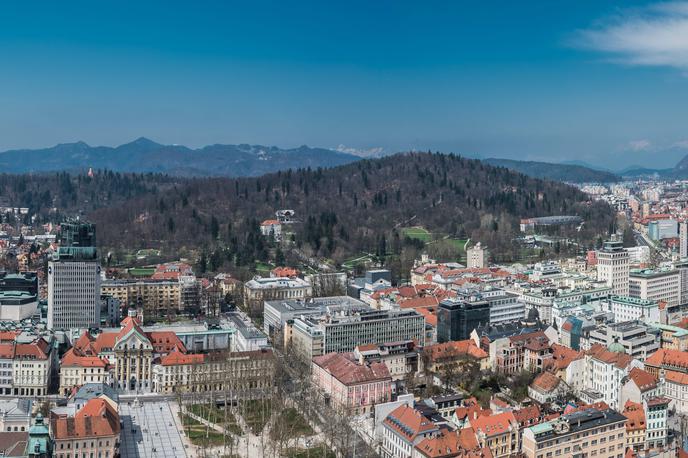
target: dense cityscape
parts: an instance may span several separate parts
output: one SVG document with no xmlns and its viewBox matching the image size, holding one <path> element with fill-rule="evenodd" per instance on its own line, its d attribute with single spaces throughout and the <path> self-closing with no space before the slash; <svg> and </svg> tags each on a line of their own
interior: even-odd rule
<svg viewBox="0 0 688 458">
<path fill-rule="evenodd" d="M 357 0 L 45 1 L 3 2 L 0 8 L 0 458 L 688 458 L 688 0 L 587 0 L 467 1 Z"/>
<path fill-rule="evenodd" d="M 38 223 L 31 207 L 2 207 L 0 298 L 1 395 L 0 442 L 7 456 L 127 456 L 336 456 L 433 457 L 676 456 L 688 437 L 688 182 L 634 181 L 609 184 L 579 184 L 591 203 L 603 201 L 615 215 L 615 228 L 586 249 L 567 234 L 587 223 L 577 214 L 522 218 L 515 239 L 524 252 L 521 262 L 499 263 L 489 247 L 474 239 L 458 240 L 458 257 L 433 260 L 427 253 L 442 240 L 423 227 L 408 225 L 400 230 L 420 254 L 400 280 L 387 267 L 392 252 L 362 254 L 334 268 L 325 258 L 291 264 L 294 234 L 305 227 L 296 211 L 279 209 L 260 223 L 260 234 L 269 254 L 248 279 L 240 280 L 231 271 L 211 270 L 202 258 L 148 262 L 163 257 L 157 248 L 132 250 L 128 263 L 113 264 L 99 246 L 97 225 L 77 217 Z"/>
</svg>

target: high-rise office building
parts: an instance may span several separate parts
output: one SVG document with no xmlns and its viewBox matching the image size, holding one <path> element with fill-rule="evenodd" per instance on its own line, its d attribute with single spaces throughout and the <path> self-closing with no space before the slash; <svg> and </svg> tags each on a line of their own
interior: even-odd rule
<svg viewBox="0 0 688 458">
<path fill-rule="evenodd" d="M 612 288 L 612 295 L 628 296 L 629 292 L 630 257 L 628 252 L 623 247 L 623 242 L 616 240 L 605 241 L 602 250 L 597 251 L 597 277 L 599 281 L 605 281 L 608 286 Z"/>
<path fill-rule="evenodd" d="M 466 250 L 467 256 L 467 268 L 483 268 L 488 267 L 488 253 L 486 249 L 482 247 L 480 241 L 476 245 Z"/>
<path fill-rule="evenodd" d="M 444 342 L 468 339 L 472 331 L 478 327 L 490 324 L 490 305 L 488 301 L 481 298 L 474 298 L 466 300 L 449 298 L 441 302 L 438 308 L 437 315 L 437 338 L 438 342 Z"/>
<path fill-rule="evenodd" d="M 72 328 L 79 328 L 98 327 L 100 323 L 100 269 L 96 248 L 95 225 L 76 221 L 70 221 L 61 225 L 58 241 L 59 247 L 48 264 L 48 328 L 54 330 L 64 330 Z"/>
<path fill-rule="evenodd" d="M 680 258 L 683 259 L 688 258 L 688 221 L 680 222 L 679 230 L 679 234 Z"/>
</svg>

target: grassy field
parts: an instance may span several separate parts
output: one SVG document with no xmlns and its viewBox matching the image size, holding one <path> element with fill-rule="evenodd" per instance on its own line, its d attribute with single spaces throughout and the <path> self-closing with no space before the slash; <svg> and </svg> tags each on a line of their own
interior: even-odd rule
<svg viewBox="0 0 688 458">
<path fill-rule="evenodd" d="M 232 433 L 239 436 L 243 434 L 243 432 L 233 413 L 227 410 L 226 415 L 224 410 L 214 405 L 204 404 L 195 404 L 193 405 L 187 406 L 188 411 L 206 420 L 224 427 Z"/>
<path fill-rule="evenodd" d="M 264 429 L 272 414 L 272 406 L 270 402 L 265 400 L 249 400 L 243 402 L 239 407 L 239 411 L 241 413 L 244 420 L 254 434 L 260 434 Z"/>
<path fill-rule="evenodd" d="M 264 274 L 268 273 L 275 268 L 275 266 L 267 263 L 257 262 L 256 261 L 256 266 L 255 268 L 258 273 Z"/>
<path fill-rule="evenodd" d="M 143 258 L 151 256 L 160 256 L 161 252 L 157 249 L 141 249 L 136 252 L 136 257 L 139 258 Z"/>
<path fill-rule="evenodd" d="M 223 434 L 209 428 L 185 414 L 181 414 L 180 417 L 184 426 L 184 432 L 192 443 L 195 445 L 222 445 L 224 442 L 224 438 Z"/>
<path fill-rule="evenodd" d="M 342 267 L 348 270 L 352 270 L 359 264 L 364 264 L 372 259 L 372 255 L 364 253 L 360 253 L 360 254 L 347 260 L 342 263 Z"/>
<path fill-rule="evenodd" d="M 319 444 L 315 446 L 308 449 L 292 449 L 286 452 L 286 457 L 291 458 L 319 458 L 323 457 L 330 458 L 334 458 L 337 456 L 323 444 Z"/>
<path fill-rule="evenodd" d="M 410 227 L 401 229 L 402 236 L 417 239 L 427 243 L 429 241 L 432 239 L 432 234 L 423 227 L 418 226 L 416 227 Z"/>
<path fill-rule="evenodd" d="M 446 239 L 450 242 L 458 249 L 463 252 L 465 252 L 464 248 L 467 240 L 465 239 Z"/>
<path fill-rule="evenodd" d="M 128 271 L 129 275 L 136 277 L 150 277 L 155 272 L 155 268 L 129 268 Z"/>
<path fill-rule="evenodd" d="M 281 432 L 285 432 L 292 436 L 298 437 L 305 436 L 311 436 L 315 433 L 303 416 L 294 408 L 286 408 L 280 412 L 279 416 L 276 423 L 271 432 L 272 437 L 279 437 Z"/>
</svg>

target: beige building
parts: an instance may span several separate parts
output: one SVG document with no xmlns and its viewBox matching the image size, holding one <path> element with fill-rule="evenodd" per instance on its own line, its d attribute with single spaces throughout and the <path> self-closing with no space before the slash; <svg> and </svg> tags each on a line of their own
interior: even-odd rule
<svg viewBox="0 0 688 458">
<path fill-rule="evenodd" d="M 79 360 L 78 364 L 87 365 L 90 358 L 97 357 L 102 360 L 106 360 L 111 368 L 110 375 L 112 382 L 117 388 L 125 391 L 130 390 L 151 391 L 153 374 L 153 360 L 175 351 L 186 353 L 186 349 L 181 341 L 173 331 L 156 331 L 144 332 L 138 320 L 132 314 L 122 321 L 121 328 L 118 332 L 101 332 L 94 338 L 87 330 L 75 343 L 73 349 L 75 359 Z"/>
<path fill-rule="evenodd" d="M 176 280 L 106 280 L 101 283 L 101 294 L 111 296 L 119 300 L 123 306 L 143 307 L 144 315 L 161 316 L 170 311 L 178 312 L 183 309 L 182 292 L 182 287 L 180 282 Z"/>
<path fill-rule="evenodd" d="M 479 241 L 476 245 L 466 250 L 467 258 L 467 268 L 483 268 L 488 267 L 488 253 L 487 249 L 483 248 Z"/>
<path fill-rule="evenodd" d="M 622 241 L 613 240 L 604 242 L 603 249 L 596 252 L 597 260 L 597 277 L 598 281 L 604 281 L 608 286 L 612 288 L 612 294 L 623 296 L 628 296 L 629 290 L 630 257 L 628 251 L 624 249 Z"/>
<path fill-rule="evenodd" d="M 629 283 L 629 296 L 637 298 L 659 302 L 665 302 L 670 307 L 679 305 L 681 298 L 681 284 L 680 271 L 673 269 L 635 269 L 630 270 Z"/>
<path fill-rule="evenodd" d="M 224 391 L 271 390 L 274 383 L 275 361 L 272 350 L 257 350 L 244 352 L 222 352 L 207 354 L 184 354 L 180 352 L 173 352 L 161 359 L 160 363 L 153 366 L 153 391 L 158 393 Z"/>
<path fill-rule="evenodd" d="M 475 431 L 476 437 L 480 446 L 489 448 L 494 458 L 507 458 L 518 455 L 519 445 L 519 424 L 512 412 L 506 412 L 488 416 L 479 416 L 478 418 L 469 420 L 470 427 Z"/>
<path fill-rule="evenodd" d="M 55 353 L 48 343 L 42 338 L 40 338 L 30 344 L 16 343 L 13 344 L 13 350 L 14 354 L 12 371 L 13 375 L 13 394 L 21 396 L 40 396 L 47 395 L 53 366 L 53 360 Z"/>
<path fill-rule="evenodd" d="M 72 348 L 66 352 L 61 361 L 59 369 L 60 377 L 60 382 L 59 393 L 63 395 L 68 396 L 74 388 L 80 387 L 88 383 L 100 383 L 109 384 L 110 380 L 109 363 L 107 359 L 96 356 L 88 356 L 83 354 L 78 350 Z"/>
<path fill-rule="evenodd" d="M 86 457 L 114 458 L 119 455 L 120 419 L 116 409 L 105 400 L 98 398 L 89 400 L 73 417 L 61 417 L 53 418 L 51 422 L 51 434 L 54 443 L 52 456 L 57 458 Z"/>
<path fill-rule="evenodd" d="M 303 300 L 311 297 L 313 293 L 311 284 L 301 278 L 267 277 L 256 277 L 244 284 L 244 304 L 247 309 L 252 310 L 262 310 L 264 301 L 287 299 L 296 300 Z"/>
<path fill-rule="evenodd" d="M 623 458 L 627 442 L 626 435 L 626 417 L 611 409 L 599 410 L 591 407 L 562 416 L 552 421 L 546 422 L 527 428 L 523 431 L 522 446 L 522 454 L 528 458 L 574 457 Z"/>
</svg>

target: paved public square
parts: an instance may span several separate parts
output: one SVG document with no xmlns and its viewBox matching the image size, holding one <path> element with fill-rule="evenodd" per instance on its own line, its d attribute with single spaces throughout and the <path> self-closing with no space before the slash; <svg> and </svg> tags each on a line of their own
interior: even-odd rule
<svg viewBox="0 0 688 458">
<path fill-rule="evenodd" d="M 146 402 L 139 404 L 133 402 L 121 402 L 120 407 L 120 417 L 123 424 L 121 435 L 120 451 L 122 458 L 141 458 L 186 457 L 187 455 L 180 432 L 168 402 Z"/>
</svg>

